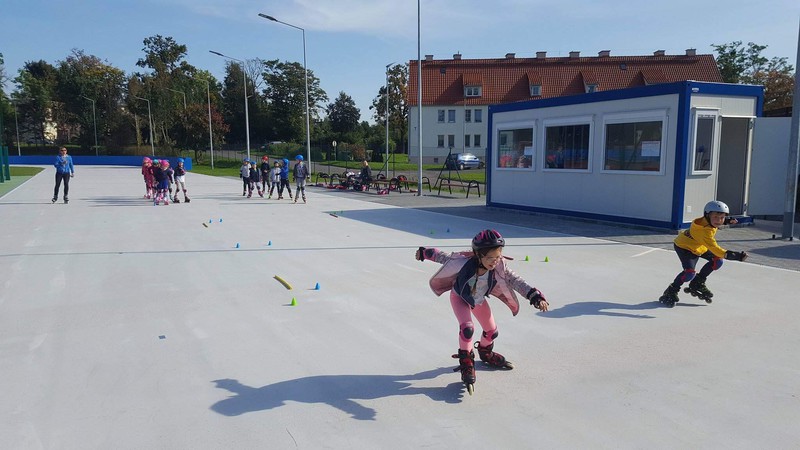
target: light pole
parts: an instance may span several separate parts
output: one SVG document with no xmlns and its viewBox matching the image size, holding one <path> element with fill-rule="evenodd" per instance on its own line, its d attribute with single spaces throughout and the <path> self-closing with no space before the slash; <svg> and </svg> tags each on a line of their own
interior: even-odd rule
<svg viewBox="0 0 800 450">
<path fill-rule="evenodd" d="M 244 80 L 244 97 L 245 115 L 247 155 L 247 159 L 250 160 L 250 150 L 249 117 L 248 105 L 247 88 L 247 82 L 246 69 L 244 61 L 234 58 L 212 50 L 209 50 L 209 52 L 218 56 L 238 62 L 241 64 Z"/>
<path fill-rule="evenodd" d="M 166 88 L 167 90 L 181 94 L 183 97 L 184 110 L 186 113 L 187 105 L 186 96 L 185 92 L 169 88 Z"/>
<path fill-rule="evenodd" d="M 385 147 L 387 174 L 388 176 L 389 142 L 389 67 L 395 63 L 391 63 L 386 65 L 386 69 L 385 73 L 386 77 L 385 88 L 385 95 L 386 99 L 385 104 Z"/>
<path fill-rule="evenodd" d="M 16 136 L 17 138 L 18 156 L 21 156 L 21 151 L 19 133 L 18 120 L 18 116 L 17 111 L 16 102 L 12 102 L 14 106 L 15 124 Z"/>
<path fill-rule="evenodd" d="M 96 156 L 99 156 L 98 146 L 97 135 L 97 126 L 95 110 L 95 100 L 90 98 L 86 96 L 81 95 L 81 97 L 86 99 L 92 102 L 93 119 L 94 129 L 94 140 L 95 144 Z"/>
<path fill-rule="evenodd" d="M 133 97 L 140 100 L 146 101 L 148 106 L 148 112 L 149 132 L 152 156 L 155 156 L 153 138 L 153 127 L 151 113 L 150 104 L 150 100 L 141 97 L 135 96 Z"/>
<path fill-rule="evenodd" d="M 421 22 L 420 24 L 421 9 L 420 0 L 417 0 L 418 12 L 417 17 L 418 33 L 418 93 L 417 97 L 418 109 L 418 127 L 419 149 L 419 155 L 418 178 L 419 182 L 417 195 L 422 196 L 422 166 L 423 150 L 422 143 L 423 136 L 422 125 L 422 84 L 421 51 Z"/>
<path fill-rule="evenodd" d="M 214 170 L 214 158 L 213 137 L 211 115 L 210 90 L 210 82 L 206 79 L 202 79 L 202 81 L 205 81 L 207 85 L 207 90 L 208 112 L 209 136 L 210 149 L 211 155 L 211 169 Z"/>
<path fill-rule="evenodd" d="M 311 157 L 310 144 L 310 122 L 309 101 L 308 78 L 308 73 L 306 59 L 306 47 L 305 30 L 302 28 L 279 20 L 271 16 L 259 12 L 258 16 L 274 22 L 280 23 L 299 30 L 302 32 L 303 46 L 303 64 L 305 75 L 305 93 L 306 125 L 306 136 L 307 158 L 309 162 L 309 168 L 310 166 Z"/>
</svg>

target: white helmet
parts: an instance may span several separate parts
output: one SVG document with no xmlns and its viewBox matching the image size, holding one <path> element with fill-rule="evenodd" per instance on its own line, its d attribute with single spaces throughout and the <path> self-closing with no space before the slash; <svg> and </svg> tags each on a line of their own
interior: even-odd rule
<svg viewBox="0 0 800 450">
<path fill-rule="evenodd" d="M 715 200 L 707 203 L 704 208 L 704 214 L 707 214 L 711 212 L 721 212 L 726 214 L 730 214 L 729 206 L 723 202 Z"/>
</svg>

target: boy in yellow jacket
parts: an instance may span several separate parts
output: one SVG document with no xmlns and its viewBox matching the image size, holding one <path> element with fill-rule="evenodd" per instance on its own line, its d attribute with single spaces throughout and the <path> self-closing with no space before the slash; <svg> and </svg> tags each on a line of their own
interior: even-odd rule
<svg viewBox="0 0 800 450">
<path fill-rule="evenodd" d="M 729 217 L 729 208 L 724 202 L 714 200 L 705 205 L 703 217 L 695 219 L 688 230 L 682 231 L 674 241 L 674 249 L 680 259 L 683 269 L 664 292 L 659 301 L 669 307 L 673 307 L 679 300 L 677 295 L 683 283 L 689 282 L 689 286 L 683 291 L 708 302 L 712 302 L 713 293 L 705 285 L 705 281 L 712 271 L 717 270 L 722 266 L 723 259 L 743 261 L 749 256 L 744 252 L 736 252 L 724 249 L 717 244 L 715 236 L 719 226 L 726 224 L 736 224 L 737 220 Z M 708 261 L 697 274 L 695 268 L 700 257 Z"/>
</svg>

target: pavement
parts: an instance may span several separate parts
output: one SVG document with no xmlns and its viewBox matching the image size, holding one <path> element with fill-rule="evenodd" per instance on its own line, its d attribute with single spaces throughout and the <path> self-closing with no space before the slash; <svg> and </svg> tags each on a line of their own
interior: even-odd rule
<svg viewBox="0 0 800 450">
<path fill-rule="evenodd" d="M 798 242 L 770 238 L 781 226 L 757 220 L 755 226 L 720 230 L 721 244 L 752 254 L 747 263 L 728 262 L 708 279 L 715 301 L 709 305 L 683 293 L 675 308 L 662 308 L 656 299 L 681 267 L 671 249 L 672 232 L 485 208 L 482 199 L 393 193 L 387 196 L 309 188 L 309 204 L 240 197 L 240 181 L 192 174 L 187 175 L 192 203 L 153 207 L 145 198 L 137 168 L 79 167 L 71 187 L 70 204 L 51 204 L 52 172 L 40 173 L 0 199 L 0 371 L 3 375 L 0 427 L 3 449 L 167 448 L 390 448 L 796 448 L 800 438 L 800 359 L 796 358 L 800 335 Z M 417 246 L 434 246 L 447 250 L 467 250 L 471 236 L 489 226 L 506 236 L 511 268 L 546 294 L 553 308 L 544 314 L 524 305 L 516 318 L 498 300 L 490 300 L 500 331 L 495 348 L 516 364 L 513 371 L 494 371 L 479 364 L 475 394 L 469 397 L 453 370 L 458 328 L 446 297 L 436 298 L 426 283 L 439 266 L 412 258 Z"/>
</svg>

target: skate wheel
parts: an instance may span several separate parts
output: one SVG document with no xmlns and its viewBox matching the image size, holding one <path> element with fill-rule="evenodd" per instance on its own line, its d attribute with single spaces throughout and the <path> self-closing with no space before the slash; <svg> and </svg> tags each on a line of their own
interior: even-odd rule
<svg viewBox="0 0 800 450">
<path fill-rule="evenodd" d="M 712 303 L 712 299 L 710 298 L 706 298 L 708 299 L 704 299 L 707 304 L 711 304 Z"/>
<path fill-rule="evenodd" d="M 468 393 L 470 396 L 473 395 L 474 391 L 474 384 L 466 384 L 466 388 Z"/>
<path fill-rule="evenodd" d="M 514 367 L 513 363 L 506 361 L 504 365 L 504 368 L 510 370 L 512 370 Z"/>
</svg>

